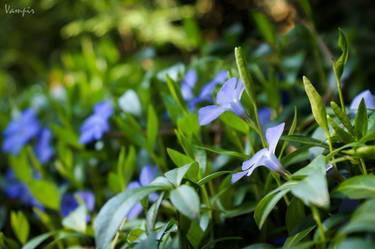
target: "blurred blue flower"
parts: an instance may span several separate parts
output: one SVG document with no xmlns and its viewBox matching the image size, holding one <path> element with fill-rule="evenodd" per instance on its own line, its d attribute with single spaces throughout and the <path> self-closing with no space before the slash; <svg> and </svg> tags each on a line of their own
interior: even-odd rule
<svg viewBox="0 0 375 249">
<path fill-rule="evenodd" d="M 97 103 L 94 107 L 94 113 L 85 120 L 80 129 L 81 133 L 79 140 L 80 144 L 85 144 L 89 143 L 94 140 L 98 140 L 102 138 L 103 134 L 109 130 L 109 126 L 108 119 L 113 114 L 113 109 L 111 101 L 107 100 Z"/>
<path fill-rule="evenodd" d="M 4 139 L 2 146 L 2 150 L 7 153 L 8 152 L 12 153 L 13 155 L 17 155 L 24 145 L 28 143 L 32 138 L 38 134 L 40 127 L 39 121 L 36 115 L 34 110 L 29 108 L 24 110 L 18 119 L 11 121 L 6 128 L 3 133 Z"/>
<path fill-rule="evenodd" d="M 50 142 L 52 134 L 50 129 L 46 127 L 45 127 L 40 131 L 39 135 L 38 140 L 35 146 L 34 150 L 36 155 L 38 159 L 41 163 L 45 163 L 49 161 L 53 154 L 53 150 L 50 144 Z"/>
<path fill-rule="evenodd" d="M 61 212 L 63 217 L 67 216 L 73 211 L 77 208 L 79 207 L 79 203 L 76 198 L 77 197 L 73 194 L 68 193 L 64 194 L 61 200 L 60 207 Z M 90 191 L 77 191 L 75 194 L 84 202 L 86 206 L 89 211 L 93 211 L 95 204 L 95 198 L 94 194 Z"/>
<path fill-rule="evenodd" d="M 226 70 L 222 70 L 216 75 L 214 79 L 206 84 L 202 87 L 200 95 L 198 97 L 199 102 L 206 101 L 208 101 L 213 102 L 213 98 L 212 93 L 217 84 L 221 83 L 222 82 L 228 77 L 228 73 Z"/>
<path fill-rule="evenodd" d="M 190 69 L 185 75 L 181 84 L 181 89 L 182 97 L 187 101 L 191 101 L 194 97 L 194 95 L 193 90 L 198 78 L 196 71 L 194 69 Z"/>
<path fill-rule="evenodd" d="M 7 197 L 19 200 L 27 206 L 35 207 L 41 210 L 44 210 L 44 206 L 33 196 L 27 185 L 20 181 L 18 179 L 14 173 L 12 169 L 8 169 L 5 174 L 5 182 L 4 193 Z M 34 173 L 34 177 L 35 179 L 39 179 L 40 177 L 36 171 Z"/>
<path fill-rule="evenodd" d="M 282 123 L 278 125 L 267 129 L 266 132 L 266 138 L 269 148 L 264 148 L 255 153 L 253 157 L 243 163 L 242 168 L 243 171 L 238 173 L 233 174 L 231 181 L 233 184 L 245 175 L 250 176 L 257 167 L 261 166 L 265 166 L 272 170 L 281 174 L 286 175 L 287 173 L 277 158 L 275 154 L 276 147 L 284 129 L 285 123 Z"/>
<path fill-rule="evenodd" d="M 156 166 L 145 165 L 142 169 L 140 174 L 139 181 L 132 181 L 128 184 L 127 189 L 131 189 L 149 185 L 157 175 L 158 169 Z M 143 207 L 140 202 L 137 202 L 132 208 L 129 212 L 127 216 L 128 220 L 132 219 L 136 217 L 143 211 Z M 152 202 L 156 201 L 158 199 L 158 195 L 157 193 L 153 193 L 149 195 L 149 201 Z"/>
<path fill-rule="evenodd" d="M 272 112 L 271 108 L 265 107 L 258 109 L 258 114 L 259 122 L 262 127 L 266 126 L 271 120 Z"/>
<path fill-rule="evenodd" d="M 372 94 L 369 90 L 365 90 L 354 97 L 353 101 L 351 102 L 350 109 L 354 114 L 356 114 L 360 103 L 363 98 L 367 109 L 375 109 L 375 102 Z"/>
<path fill-rule="evenodd" d="M 216 99 L 217 105 L 211 105 L 201 108 L 198 113 L 199 117 L 199 123 L 201 126 L 207 124 L 211 122 L 221 115 L 224 111 L 231 111 L 237 115 L 241 117 L 245 117 L 246 113 L 240 101 L 242 94 L 244 90 L 244 86 L 241 80 L 238 80 L 234 77 L 225 82 L 225 83 L 218 93 Z"/>
</svg>

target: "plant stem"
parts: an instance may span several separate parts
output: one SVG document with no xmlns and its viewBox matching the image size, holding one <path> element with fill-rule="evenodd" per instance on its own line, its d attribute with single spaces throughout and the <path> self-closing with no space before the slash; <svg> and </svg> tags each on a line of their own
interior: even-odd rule
<svg viewBox="0 0 375 249">
<path fill-rule="evenodd" d="M 117 233 L 116 234 L 112 244 L 111 249 L 114 249 L 115 247 L 120 234 L 120 231 L 125 223 L 127 218 L 125 217 L 122 222 Z"/>
<path fill-rule="evenodd" d="M 257 107 L 255 103 L 254 102 L 253 106 L 256 119 L 256 121 L 259 131 L 259 135 L 261 139 L 262 144 L 264 148 L 268 147 L 267 143 L 264 137 L 261 126 L 259 120 Z"/>
<path fill-rule="evenodd" d="M 366 166 L 363 159 L 361 157 L 360 160 L 362 173 L 363 175 L 367 175 L 367 171 Z"/>
<path fill-rule="evenodd" d="M 340 79 L 336 78 L 337 82 L 337 84 L 339 96 L 341 107 L 343 112 L 345 113 L 345 108 L 344 104 L 343 97 L 341 89 L 341 84 Z"/>
<path fill-rule="evenodd" d="M 324 231 L 320 217 L 320 215 L 318 209 L 314 206 L 312 204 L 311 208 L 314 220 L 315 220 L 318 226 L 320 232 L 320 236 L 323 243 L 323 248 L 326 248 L 325 243 L 326 240 L 325 237 Z"/>
</svg>

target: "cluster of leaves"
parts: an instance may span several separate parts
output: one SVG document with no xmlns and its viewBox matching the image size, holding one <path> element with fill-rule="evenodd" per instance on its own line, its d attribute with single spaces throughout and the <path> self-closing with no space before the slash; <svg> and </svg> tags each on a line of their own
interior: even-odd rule
<svg viewBox="0 0 375 249">
<path fill-rule="evenodd" d="M 43 124 L 52 130 L 53 157 L 42 163 L 32 148 L 33 138 L 18 153 L 3 156 L 6 167 L 11 168 L 18 179 L 29 191 L 38 204 L 31 202 L 32 209 L 25 207 L 22 199 L 5 197 L 0 207 L 0 247 L 8 248 L 37 248 L 74 248 L 95 247 L 100 249 L 113 248 L 248 248 L 373 248 L 375 181 L 373 164 L 375 148 L 375 118 L 373 98 L 359 98 L 350 108 L 346 108 L 341 88 L 349 52 L 349 43 L 341 29 L 338 44 L 343 53 L 333 65 L 340 105 L 333 100 L 328 108 L 316 88 L 330 91 L 323 79 L 320 86 L 312 84 L 307 77 L 300 77 L 305 55 L 301 51 L 286 57 L 282 52 L 288 49 L 286 40 L 293 40 L 296 35 L 292 31 L 279 40 L 270 22 L 260 13 L 253 13 L 253 19 L 267 43 L 261 44 L 255 52 L 237 47 L 234 55 L 227 58 L 205 57 L 193 60 L 189 66 L 178 64 L 168 68 L 147 49 L 124 61 L 120 61 L 118 52 L 109 40 L 102 40 L 96 48 L 88 38 L 82 38 L 82 53 L 67 53 L 62 56 L 63 66 L 50 72 L 52 88 L 48 90 L 31 89 L 18 99 L 15 107 L 11 108 L 13 117 L 22 109 L 32 106 Z M 196 70 L 198 81 L 192 88 L 192 95 L 199 95 L 205 82 L 211 81 L 220 70 L 227 70 L 230 77 L 241 78 L 245 90 L 236 104 L 243 106 L 244 116 L 239 117 L 228 107 L 213 124 L 201 127 L 198 108 L 191 110 L 187 99 L 182 95 L 188 69 Z M 283 171 L 262 167 L 254 171 L 250 176 L 232 184 L 232 175 L 260 149 L 267 149 L 283 167 Z M 96 108 L 98 101 L 108 100 L 114 108 L 91 127 L 104 131 L 91 142 L 83 143 L 79 138 L 86 129 L 83 124 L 94 106 L 94 118 L 102 116 Z M 267 128 L 285 121 L 287 131 L 277 149 L 267 148 L 272 144 L 264 138 Z M 65 193 L 74 193 L 74 208 L 68 215 L 64 215 Z M 91 209 L 87 200 L 76 191 L 92 190 L 95 200 L 95 208 Z M 261 107 L 270 107 L 272 115 L 261 127 L 259 119 Z M 143 171 L 146 165 L 157 165 L 158 177 Z M 17 119 L 4 114 L 0 126 L 4 128 Z M 75 27 L 89 27 L 84 23 L 71 23 L 65 30 L 67 34 Z M 135 218 L 128 215 L 137 206 L 145 210 Z M 3 177 L 0 186 L 5 190 L 9 186 L 7 177 Z M 138 187 L 131 187 L 132 181 L 139 174 Z M 219 85 L 215 87 L 211 97 L 219 90 L 225 93 Z M 147 65 L 151 62 L 156 64 L 150 71 Z M 204 106 L 207 100 L 198 105 Z"/>
</svg>

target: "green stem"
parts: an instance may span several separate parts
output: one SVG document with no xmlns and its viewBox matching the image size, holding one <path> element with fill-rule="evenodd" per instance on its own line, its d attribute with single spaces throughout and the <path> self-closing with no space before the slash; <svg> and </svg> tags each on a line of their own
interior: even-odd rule
<svg viewBox="0 0 375 249">
<path fill-rule="evenodd" d="M 339 96 L 341 107 L 343 112 L 345 113 L 345 108 L 344 104 L 343 97 L 341 89 L 341 85 L 340 78 L 339 80 L 336 76 L 338 90 Z"/>
<path fill-rule="evenodd" d="M 320 230 L 320 236 L 323 243 L 323 248 L 327 247 L 325 245 L 326 240 L 322 223 L 320 217 L 319 211 L 318 210 L 315 206 L 311 206 L 311 208 L 314 220 L 315 220 L 318 226 L 319 232 Z"/>
<path fill-rule="evenodd" d="M 258 115 L 258 112 L 256 104 L 254 102 L 253 106 L 256 119 L 256 121 L 259 131 L 259 135 L 262 142 L 262 144 L 264 148 L 268 147 L 267 143 L 264 137 L 260 123 Z"/>
<path fill-rule="evenodd" d="M 363 159 L 361 157 L 360 160 L 362 173 L 363 175 L 367 175 L 367 171 L 366 166 Z"/>
</svg>

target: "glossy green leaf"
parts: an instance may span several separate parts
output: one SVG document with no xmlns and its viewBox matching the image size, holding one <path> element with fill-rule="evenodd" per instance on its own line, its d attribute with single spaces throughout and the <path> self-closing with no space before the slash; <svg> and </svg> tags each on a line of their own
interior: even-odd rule
<svg viewBox="0 0 375 249">
<path fill-rule="evenodd" d="M 199 247 L 200 243 L 205 235 L 200 226 L 194 220 L 191 224 L 186 236 L 188 240 L 193 246 L 194 249 L 200 248 Z"/>
<path fill-rule="evenodd" d="M 220 115 L 220 118 L 226 125 L 231 127 L 236 130 L 245 134 L 248 134 L 249 130 L 249 125 L 242 119 L 232 112 L 231 111 L 227 111 Z"/>
<path fill-rule="evenodd" d="M 352 199 L 375 198 L 375 176 L 373 175 L 366 175 L 362 176 L 355 176 L 348 179 L 343 182 L 337 187 L 333 193 L 340 194 L 342 194 L 351 199 Z"/>
<path fill-rule="evenodd" d="M 200 128 L 198 116 L 196 113 L 190 113 L 188 114 L 187 114 L 183 117 L 179 119 L 178 118 L 177 125 L 178 129 L 185 133 L 189 135 L 189 134 L 198 136 L 200 131 Z"/>
<path fill-rule="evenodd" d="M 350 133 L 353 135 L 354 135 L 354 128 L 350 121 L 350 120 L 346 113 L 345 114 L 342 110 L 335 102 L 331 101 L 330 104 L 331 107 L 335 114 L 336 114 L 337 118 L 339 118 L 341 122 L 348 131 Z"/>
<path fill-rule="evenodd" d="M 368 123 L 368 118 L 367 109 L 363 97 L 359 105 L 355 119 L 354 130 L 356 135 L 360 138 L 366 135 L 367 131 Z"/>
<path fill-rule="evenodd" d="M 191 187 L 187 185 L 182 185 L 175 189 L 170 192 L 170 198 L 172 203 L 177 209 L 180 212 L 186 216 L 193 220 L 199 218 L 200 202 L 199 197 L 195 190 Z"/>
<path fill-rule="evenodd" d="M 348 238 L 344 240 L 337 246 L 337 249 L 355 249 L 353 248 L 360 249 L 371 249 L 375 248 L 375 244 L 373 241 L 362 238 Z"/>
<path fill-rule="evenodd" d="M 305 89 L 305 91 L 309 99 L 313 115 L 315 119 L 319 126 L 321 126 L 327 133 L 329 132 L 327 119 L 326 116 L 326 111 L 323 100 L 310 81 L 307 77 L 303 76 L 303 81 Z"/>
<path fill-rule="evenodd" d="M 25 244 L 27 240 L 29 235 L 30 227 L 29 223 L 26 217 L 23 213 L 22 211 L 17 211 L 19 212 L 13 211 L 11 213 L 11 226 L 13 230 L 14 233 L 19 241 L 23 244 Z"/>
<path fill-rule="evenodd" d="M 164 188 L 160 186 L 153 186 L 152 184 L 147 186 L 143 186 L 138 188 L 127 190 L 117 195 L 106 202 L 99 212 L 95 222 L 95 235 L 96 247 L 99 249 L 106 249 L 108 244 L 109 244 L 115 235 L 123 220 L 126 216 L 130 210 L 136 203 L 144 198 L 148 195 L 156 191 Z"/>
<path fill-rule="evenodd" d="M 188 164 L 194 162 L 194 160 L 188 156 L 182 153 L 170 148 L 167 148 L 167 152 L 169 156 L 172 160 L 176 166 L 180 167 Z"/>
<path fill-rule="evenodd" d="M 50 233 L 45 233 L 37 236 L 28 241 L 22 248 L 23 249 L 34 249 L 36 248 L 42 243 L 50 237 L 52 236 L 52 233 L 48 232 Z"/>
<path fill-rule="evenodd" d="M 146 220 L 146 229 L 148 234 L 152 233 L 154 230 L 154 228 L 156 221 L 159 209 L 162 201 L 164 197 L 164 191 L 159 197 L 157 201 L 153 203 L 153 204 L 150 208 L 147 213 Z"/>
<path fill-rule="evenodd" d="M 258 30 L 267 41 L 268 42 L 272 45 L 277 47 L 276 33 L 274 28 L 270 21 L 267 19 L 265 15 L 260 12 L 255 12 L 255 10 L 252 14 Z"/>
<path fill-rule="evenodd" d="M 281 138 L 279 139 L 290 142 L 294 142 L 304 144 L 313 146 L 317 146 L 325 148 L 328 148 L 328 144 L 324 143 L 324 142 L 317 139 L 312 138 L 307 136 L 299 135 L 290 135 L 286 136 L 281 136 Z"/>
<path fill-rule="evenodd" d="M 184 112 L 186 114 L 188 114 L 185 103 L 182 96 L 180 87 L 179 86 L 175 81 L 166 74 L 166 80 L 168 87 L 169 90 L 174 99 L 177 103 L 180 108 L 180 110 Z"/>
<path fill-rule="evenodd" d="M 237 65 L 238 70 L 240 74 L 241 79 L 245 87 L 245 89 L 249 97 L 250 102 L 252 106 L 256 106 L 256 100 L 255 95 L 254 84 L 250 74 L 248 70 L 248 68 L 244 53 L 241 47 L 236 47 L 235 50 L 235 57 Z"/>
<path fill-rule="evenodd" d="M 182 180 L 188 172 L 188 171 L 192 171 L 191 177 L 192 175 L 193 179 L 190 180 L 195 180 L 197 177 L 198 170 L 198 166 L 197 163 L 193 163 L 195 162 L 191 163 L 179 168 L 176 168 L 165 173 L 165 175 L 167 178 L 173 185 L 178 186 L 179 186 Z"/>
<path fill-rule="evenodd" d="M 375 215 L 374 217 L 375 209 L 375 200 L 371 199 L 362 204 L 356 209 L 351 218 L 349 222 L 341 229 L 340 228 L 339 234 L 346 234 L 360 232 L 375 232 Z"/>
<path fill-rule="evenodd" d="M 27 155 L 26 149 L 23 149 L 18 156 L 15 156 L 11 155 L 10 158 L 10 163 L 13 170 L 18 179 L 24 182 L 28 182 L 29 180 L 33 179 L 32 174 L 32 168 L 30 167 Z"/>
<path fill-rule="evenodd" d="M 339 27 L 339 37 L 338 44 L 342 52 L 341 56 L 339 58 L 335 63 L 334 61 L 334 71 L 336 75 L 337 79 L 340 79 L 344 70 L 344 67 L 347 61 L 349 52 L 348 46 L 348 42 L 344 32 Z"/>
<path fill-rule="evenodd" d="M 84 233 L 86 229 L 87 215 L 87 209 L 85 205 L 80 205 L 80 206 L 71 212 L 70 213 L 67 217 L 64 218 L 62 222 L 63 226 L 64 226 L 73 230 Z"/>
<path fill-rule="evenodd" d="M 364 145 L 353 149 L 347 150 L 343 150 L 342 152 L 344 153 L 352 156 L 359 157 L 367 159 L 375 159 L 375 145 Z"/>
<path fill-rule="evenodd" d="M 299 181 L 299 182 L 291 187 L 291 191 L 295 196 L 299 198 L 307 205 L 313 204 L 319 207 L 328 208 L 330 200 L 329 198 L 327 182 L 326 177 L 326 164 L 324 156 L 320 155 L 311 162 L 310 164 L 294 173 L 293 176 L 306 176 L 303 180 Z"/>
<path fill-rule="evenodd" d="M 303 202 L 298 198 L 293 198 L 293 199 L 287 208 L 286 215 L 285 219 L 288 232 L 291 233 L 296 226 L 301 223 L 301 221 L 305 219 L 305 208 Z"/>
<path fill-rule="evenodd" d="M 311 232 L 315 227 L 315 225 L 307 228 L 289 237 L 288 237 L 283 246 L 282 249 L 289 249 L 293 248 L 298 245 L 301 240 L 302 240 L 311 233 Z"/>
<path fill-rule="evenodd" d="M 217 171 L 219 172 L 215 172 L 205 177 L 204 177 L 197 182 L 197 184 L 202 185 L 222 175 L 227 174 L 231 174 L 234 172 L 230 171 Z"/>
<path fill-rule="evenodd" d="M 231 151 L 223 149 L 218 147 L 210 146 L 196 146 L 194 147 L 210 151 L 218 154 L 231 156 L 234 157 L 238 158 L 242 160 L 248 160 L 249 158 L 249 156 L 243 154 L 235 151 Z"/>
<path fill-rule="evenodd" d="M 327 118 L 332 127 L 335 132 L 336 136 L 338 137 L 341 142 L 345 143 L 349 143 L 354 141 L 354 137 L 349 133 L 347 132 L 337 124 L 336 123 L 328 114 L 327 117 Z"/>
</svg>

